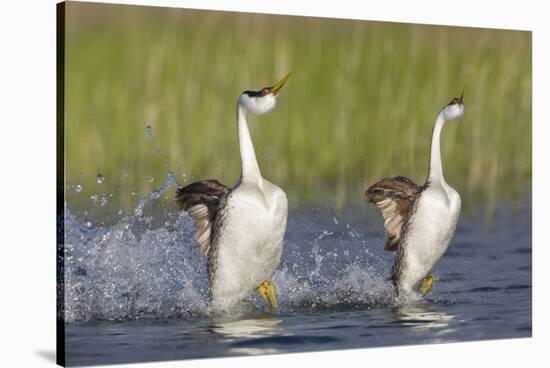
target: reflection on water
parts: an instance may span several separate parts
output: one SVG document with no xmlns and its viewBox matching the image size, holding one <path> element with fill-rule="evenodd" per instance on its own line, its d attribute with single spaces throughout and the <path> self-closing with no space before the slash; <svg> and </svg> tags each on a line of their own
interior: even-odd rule
<svg viewBox="0 0 550 368">
<path fill-rule="evenodd" d="M 414 304 L 397 306 L 393 310 L 393 315 L 395 319 L 400 325 L 408 327 L 414 330 L 424 331 L 433 330 L 435 335 L 444 335 L 452 332 L 456 329 L 450 327 L 455 317 L 442 311 L 435 311 L 432 304 L 428 302 L 423 302 Z"/>
<path fill-rule="evenodd" d="M 235 319 L 227 321 L 214 321 L 213 325 L 209 326 L 208 331 L 222 335 L 226 342 L 232 342 L 240 340 L 245 340 L 251 345 L 253 345 L 253 340 L 255 340 L 271 336 L 276 336 L 281 337 L 290 335 L 280 327 L 282 320 L 266 314 L 261 317 L 248 319 Z M 274 347 L 256 346 L 241 346 L 239 345 L 230 347 L 229 351 L 236 354 L 251 355 L 266 354 L 270 354 L 283 352 L 283 350 Z"/>
<path fill-rule="evenodd" d="M 266 317 L 258 319 L 246 319 L 227 322 L 217 323 L 209 327 L 209 330 L 213 332 L 225 335 L 228 339 L 243 338 L 243 337 L 250 338 L 256 338 L 278 334 L 282 331 L 278 327 L 282 321 L 276 318 L 271 318 L 266 316 Z"/>
</svg>

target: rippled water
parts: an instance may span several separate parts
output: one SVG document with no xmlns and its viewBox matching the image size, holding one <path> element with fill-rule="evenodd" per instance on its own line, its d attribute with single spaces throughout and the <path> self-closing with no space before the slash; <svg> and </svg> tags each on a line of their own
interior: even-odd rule
<svg viewBox="0 0 550 368">
<path fill-rule="evenodd" d="M 255 295 L 240 315 L 216 316 L 208 314 L 206 262 L 194 244 L 191 220 L 173 209 L 155 210 L 144 216 L 143 208 L 157 199 L 164 190 L 171 195 L 173 190 L 168 180 L 159 189 L 143 199 L 133 214 L 122 214 L 109 225 L 98 226 L 87 220 L 77 221 L 67 207 L 65 215 L 65 291 L 66 359 L 67 365 L 81 365 L 321 350 L 346 348 L 446 342 L 531 336 L 531 205 L 517 212 L 503 205 L 492 224 L 486 224 L 481 217 L 462 218 L 449 250 L 434 270 L 435 286 L 424 302 L 415 305 L 395 306 L 388 278 L 394 255 L 383 251 L 384 238 L 381 220 L 373 207 L 361 206 L 337 215 L 327 208 L 294 210 L 289 213 L 289 222 L 282 262 L 274 277 L 280 308 L 273 314 L 266 311 L 262 300 Z"/>
</svg>

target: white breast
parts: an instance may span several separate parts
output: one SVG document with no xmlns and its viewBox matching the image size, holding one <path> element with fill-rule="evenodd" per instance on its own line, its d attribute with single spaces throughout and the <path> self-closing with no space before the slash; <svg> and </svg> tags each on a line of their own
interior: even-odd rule
<svg viewBox="0 0 550 368">
<path fill-rule="evenodd" d="M 403 268 L 400 273 L 398 282 L 400 289 L 406 292 L 411 291 L 420 280 L 428 274 L 436 263 L 445 253 L 454 234 L 460 213 L 461 202 L 460 195 L 447 185 L 446 187 L 436 186 L 427 188 L 421 195 L 415 212 L 411 218 L 404 243 Z"/>
<path fill-rule="evenodd" d="M 271 278 L 281 259 L 283 239 L 286 229 L 288 205 L 285 193 L 278 187 L 264 180 L 261 187 L 248 184 L 241 184 L 229 197 L 223 223 L 222 232 L 216 245 L 218 252 L 211 288 L 212 302 L 214 309 L 228 310 L 250 295 L 262 282 Z"/>
</svg>

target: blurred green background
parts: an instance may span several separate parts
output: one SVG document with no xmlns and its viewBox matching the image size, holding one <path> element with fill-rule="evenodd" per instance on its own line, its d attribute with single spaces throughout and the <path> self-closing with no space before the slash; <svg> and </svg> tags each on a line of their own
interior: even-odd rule
<svg viewBox="0 0 550 368">
<path fill-rule="evenodd" d="M 291 70 L 293 74 L 272 113 L 248 119 L 262 174 L 287 192 L 291 206 L 327 204 L 338 209 L 350 203 L 361 203 L 364 189 L 383 176 L 405 175 L 420 184 L 426 179 L 432 124 L 439 110 L 465 88 L 466 116 L 448 124 L 442 132 L 442 150 L 445 179 L 462 194 L 465 209 L 483 208 L 490 214 L 499 203 L 522 203 L 531 194 L 531 32 L 329 19 L 68 2 L 66 30 L 66 175 L 68 204 L 75 209 L 97 207 L 114 208 L 129 209 L 164 181 L 171 170 L 181 184 L 203 178 L 216 178 L 230 186 L 240 178 L 240 160 L 236 130 L 235 105 L 240 92 L 271 85 Z M 160 201 L 171 207 L 172 190 L 166 191 Z M 97 174 L 105 177 L 99 184 Z"/>
</svg>

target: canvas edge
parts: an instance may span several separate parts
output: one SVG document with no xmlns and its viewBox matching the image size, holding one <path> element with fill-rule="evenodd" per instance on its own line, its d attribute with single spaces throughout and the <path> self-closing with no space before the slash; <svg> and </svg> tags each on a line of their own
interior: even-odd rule
<svg viewBox="0 0 550 368">
<path fill-rule="evenodd" d="M 64 281 L 64 237 L 65 233 L 64 220 L 64 191 L 65 171 L 64 160 L 65 154 L 64 139 L 65 125 L 64 127 L 65 115 L 64 105 L 65 95 L 65 30 L 66 2 L 56 3 L 56 119 L 56 220 L 57 224 L 56 233 L 56 276 L 57 280 L 56 295 L 57 300 L 56 307 L 56 365 L 65 366 L 65 332 L 64 309 L 65 298 Z"/>
</svg>

